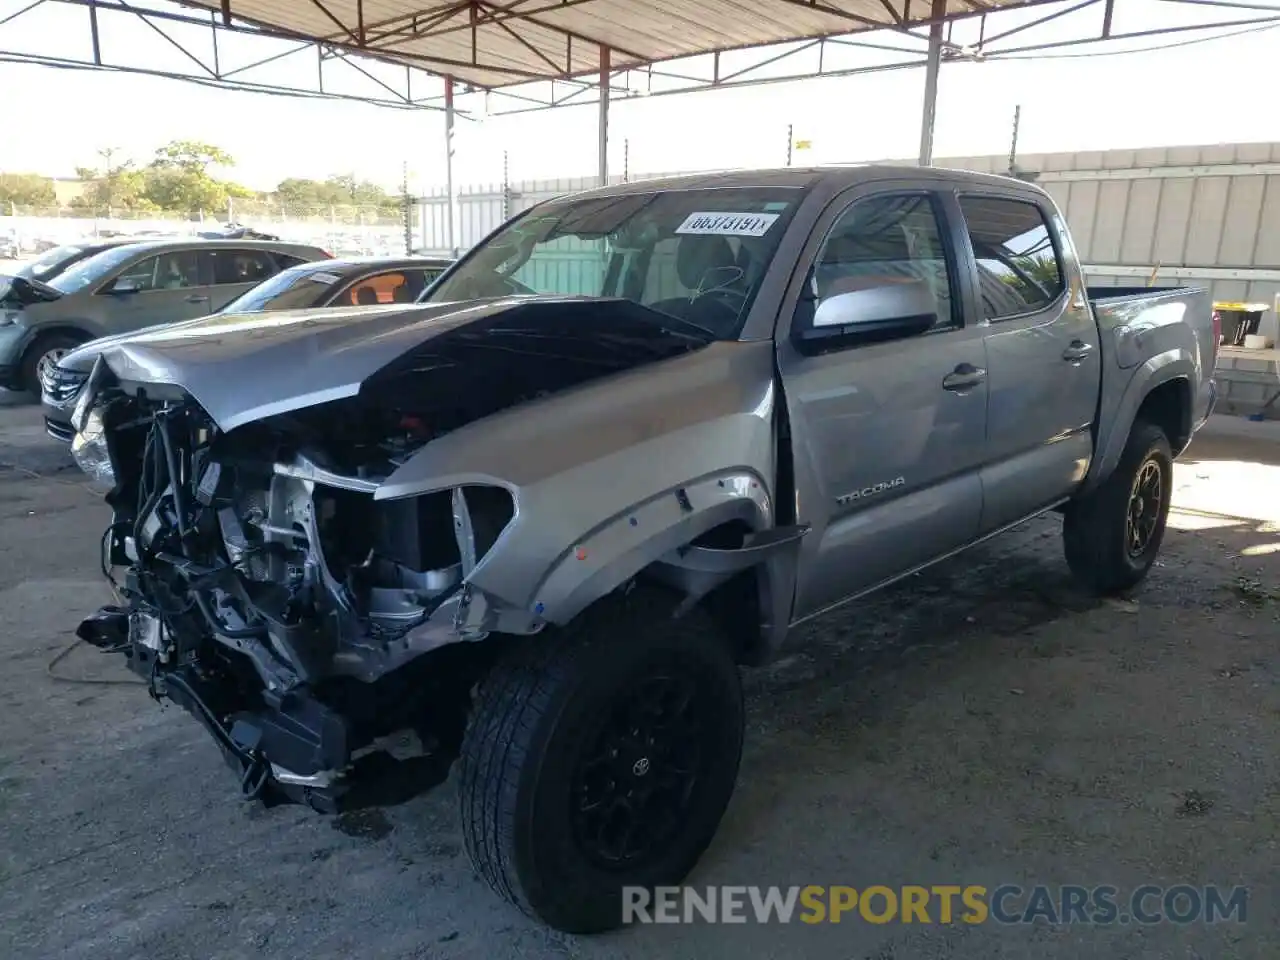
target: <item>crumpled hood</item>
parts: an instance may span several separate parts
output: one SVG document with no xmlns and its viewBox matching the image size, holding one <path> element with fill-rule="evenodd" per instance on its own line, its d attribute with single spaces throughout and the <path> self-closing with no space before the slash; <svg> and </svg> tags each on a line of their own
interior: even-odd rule
<svg viewBox="0 0 1280 960">
<path fill-rule="evenodd" d="M 96 341 L 75 353 L 76 368 L 90 366 L 99 354 L 120 381 L 178 385 L 193 397 L 223 431 L 263 418 L 357 395 L 367 379 L 432 340 L 451 333 L 492 328 L 496 320 L 524 315 L 531 309 L 584 316 L 606 310 L 620 324 L 642 307 L 624 302 L 557 297 L 514 297 L 489 300 L 403 306 L 324 308 L 213 316 Z M 588 338 L 609 322 L 579 324 L 576 335 Z M 632 322 L 632 326 L 658 331 L 659 324 Z"/>
<path fill-rule="evenodd" d="M 155 343 L 185 337 L 187 330 L 204 328 L 212 323 L 220 326 L 223 333 L 229 333 L 231 314 L 216 314 L 187 320 L 162 324 L 97 338 L 69 352 L 59 360 L 59 366 L 66 370 L 87 374 L 91 371 L 98 356 L 114 345 L 133 341 Z M 234 315 L 235 329 L 253 324 L 256 320 L 265 318 L 282 319 L 310 317 L 316 312 L 311 307 L 270 313 L 264 311 Z M 349 322 L 356 321 L 364 314 L 394 311 L 401 314 L 407 309 L 404 304 L 353 307 L 340 311 Z"/>
<path fill-rule="evenodd" d="M 117 377 L 130 382 L 174 384 L 185 389 L 223 430 L 276 414 L 357 394 L 364 379 L 426 339 L 505 310 L 504 301 L 388 307 L 322 308 L 240 314 L 215 315 L 189 322 L 155 328 L 93 344 Z"/>
</svg>

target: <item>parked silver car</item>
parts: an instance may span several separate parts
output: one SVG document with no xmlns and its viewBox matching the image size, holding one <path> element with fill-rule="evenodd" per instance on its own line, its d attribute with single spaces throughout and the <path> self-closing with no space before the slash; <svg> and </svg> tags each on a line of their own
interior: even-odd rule
<svg viewBox="0 0 1280 960">
<path fill-rule="evenodd" d="M 424 257 L 332 259 L 295 265 L 262 282 L 224 307 L 221 314 L 245 314 L 327 307 L 347 307 L 414 302 L 452 264 L 452 260 Z M 41 375 L 41 396 L 48 436 L 69 443 L 72 439 L 71 416 L 81 387 L 87 379 L 98 353 L 117 338 L 131 336 L 133 332 L 99 340 L 65 354 L 54 364 L 46 365 Z"/>
<path fill-rule="evenodd" d="M 328 258 L 330 254 L 314 246 L 278 242 L 212 240 L 185 238 L 135 243 L 108 249 L 85 259 L 45 282 L 21 276 L 0 278 L 0 387 L 26 390 L 39 395 L 42 369 L 73 348 L 95 338 L 211 314 L 265 279 L 294 264 Z"/>
<path fill-rule="evenodd" d="M 121 237 L 106 237 L 65 244 L 46 250 L 13 271 L 12 276 L 47 283 L 54 277 L 78 263 L 104 251 L 144 241 L 154 240 L 154 237 L 125 236 Z"/>
</svg>

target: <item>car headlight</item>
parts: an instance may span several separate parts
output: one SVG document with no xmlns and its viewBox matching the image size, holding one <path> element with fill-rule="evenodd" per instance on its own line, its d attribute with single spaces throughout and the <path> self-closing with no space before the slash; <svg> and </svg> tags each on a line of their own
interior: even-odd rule
<svg viewBox="0 0 1280 960">
<path fill-rule="evenodd" d="M 77 431 L 71 443 L 71 452 L 76 463 L 89 478 L 91 484 L 105 492 L 113 488 L 115 484 L 114 472 L 107 443 L 105 426 L 100 408 L 94 408 L 88 412 L 82 428 Z"/>
</svg>

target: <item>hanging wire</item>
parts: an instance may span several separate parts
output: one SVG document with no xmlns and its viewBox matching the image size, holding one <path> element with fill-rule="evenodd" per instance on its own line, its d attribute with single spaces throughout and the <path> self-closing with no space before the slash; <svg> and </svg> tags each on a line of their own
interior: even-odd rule
<svg viewBox="0 0 1280 960">
<path fill-rule="evenodd" d="M 1269 23 L 1210 36 L 1205 36 L 1144 47 L 1108 51 L 1102 50 L 1058 54 L 1038 52 L 1011 54 L 990 53 L 985 56 L 986 61 L 1013 60 L 1082 59 L 1087 58 L 1120 56 L 1163 51 L 1204 43 L 1268 31 L 1280 27 L 1280 23 Z"/>
</svg>

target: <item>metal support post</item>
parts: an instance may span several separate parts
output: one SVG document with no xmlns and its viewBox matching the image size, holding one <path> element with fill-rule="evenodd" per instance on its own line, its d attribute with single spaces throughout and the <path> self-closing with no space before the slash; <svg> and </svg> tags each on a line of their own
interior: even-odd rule
<svg viewBox="0 0 1280 960">
<path fill-rule="evenodd" d="M 445 77 L 445 128 L 446 150 L 446 188 L 447 210 L 446 217 L 447 223 L 446 242 L 452 256 L 456 258 L 459 254 L 458 219 L 458 205 L 453 173 L 453 165 L 455 149 L 454 133 L 455 121 L 454 94 L 454 82 L 452 77 Z"/>
<path fill-rule="evenodd" d="M 502 218 L 504 222 L 511 217 L 511 188 L 509 172 L 509 159 L 507 151 L 503 151 L 503 169 L 502 192 Z"/>
<path fill-rule="evenodd" d="M 404 160 L 402 164 L 402 176 L 401 191 L 403 236 L 406 255 L 412 255 L 413 251 L 412 220 L 412 202 L 409 190 L 408 161 Z"/>
<path fill-rule="evenodd" d="M 933 138 L 939 73 L 943 42 L 944 20 L 947 9 L 946 0 L 933 0 L 926 68 L 924 99 L 922 112 L 919 163 L 922 167 L 932 164 L 933 154 Z"/>
<path fill-rule="evenodd" d="M 1016 162 L 1018 137 L 1020 121 L 1020 105 L 1016 105 L 1013 120 L 1012 134 L 1008 166 L 1008 170 L 1009 176 L 1016 176 L 1017 172 L 1017 166 Z"/>
<path fill-rule="evenodd" d="M 599 49 L 599 79 L 598 182 L 600 186 L 608 186 L 608 148 L 610 89 L 610 73 L 611 51 L 607 45 L 601 45 Z"/>
</svg>

